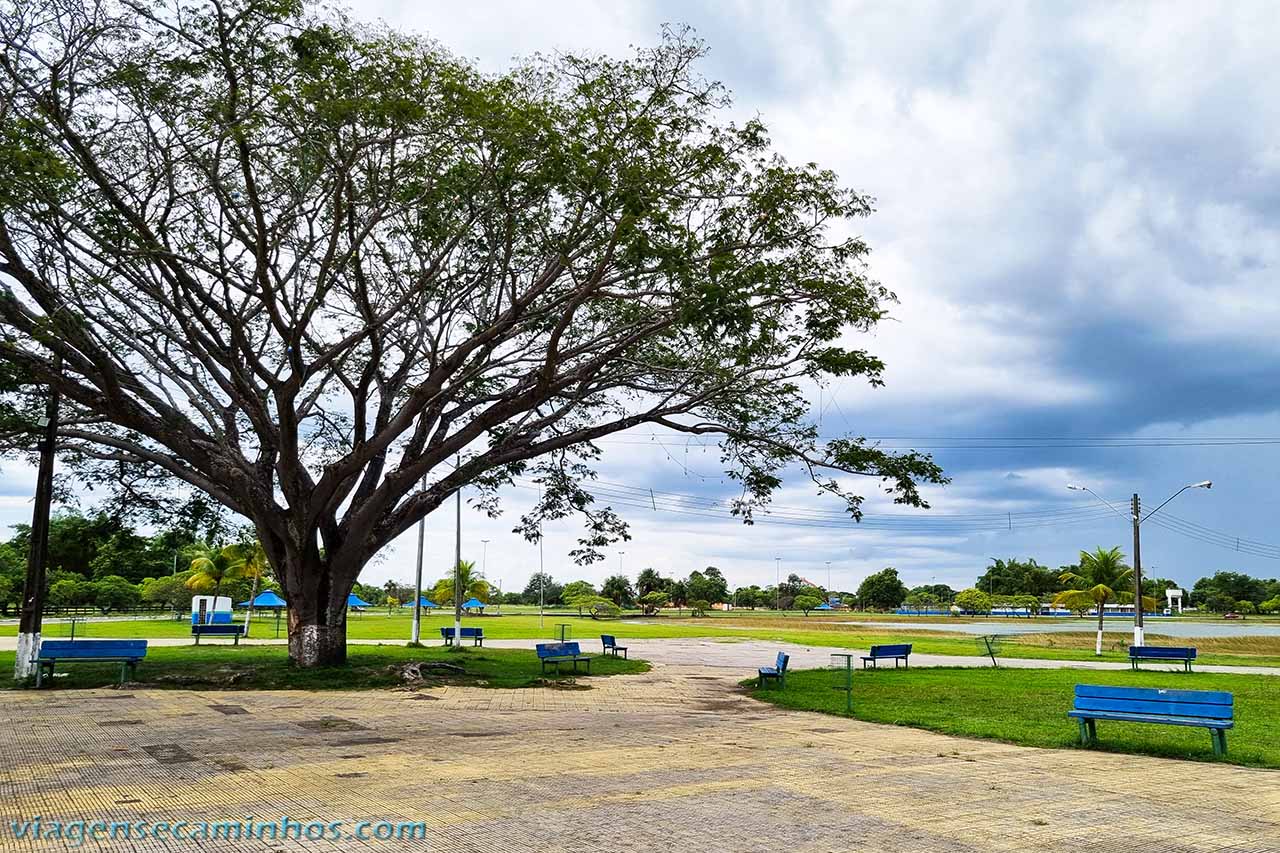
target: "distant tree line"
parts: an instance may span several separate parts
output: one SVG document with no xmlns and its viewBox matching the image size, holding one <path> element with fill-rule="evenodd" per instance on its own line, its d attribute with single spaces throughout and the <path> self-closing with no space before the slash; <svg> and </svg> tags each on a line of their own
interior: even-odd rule
<svg viewBox="0 0 1280 853">
<path fill-rule="evenodd" d="M 995 606 L 1033 607 L 1038 603 L 1068 600 L 1089 577 L 1079 563 L 1052 569 L 1032 559 L 992 559 L 989 566 L 977 579 L 973 588 L 961 591 L 955 598 L 956 606 L 972 612 L 989 612 Z M 1184 605 L 1210 612 L 1280 613 L 1280 580 L 1256 578 L 1240 572 L 1218 570 L 1213 575 L 1199 578 L 1187 593 Z M 1176 581 L 1158 577 L 1146 577 L 1143 581 L 1144 607 L 1163 606 L 1166 590 L 1183 588 Z M 1133 595 L 1131 586 L 1111 600 L 1115 603 L 1132 603 Z M 1077 596 L 1074 600 L 1083 604 L 1083 600 Z M 1096 606 L 1095 601 L 1083 609 Z"/>
<path fill-rule="evenodd" d="M 230 596 L 237 602 L 248 598 L 255 590 L 273 587 L 255 540 L 241 536 L 213 516 L 203 525 L 171 525 L 152 535 L 142 535 L 118 515 L 101 512 L 89 515 L 64 510 L 51 517 L 46 574 L 46 600 L 49 610 L 91 608 L 105 614 L 150 606 L 187 610 L 193 595 L 207 593 Z M 0 544 L 0 615 L 13 616 L 21 605 L 30 540 L 30 526 L 14 525 L 15 535 Z"/>
<path fill-rule="evenodd" d="M 812 610 L 826 601 L 862 610 L 892 610 L 901 607 L 919 611 L 956 608 L 978 614 L 1002 607 L 1025 608 L 1033 612 L 1042 604 L 1071 600 L 1086 611 L 1093 606 L 1077 595 L 1088 576 L 1079 563 L 1052 569 L 1031 558 L 993 558 L 971 588 L 958 591 L 943 583 L 906 587 L 895 568 L 887 567 L 864 578 L 855 591 L 829 590 L 793 572 L 777 585 L 731 587 L 720 567 L 708 566 L 682 577 L 669 577 L 646 567 L 633 580 L 621 573 L 609 576 L 598 586 L 584 579 L 560 583 L 549 574 L 533 573 L 522 590 L 503 594 L 477 573 L 474 563 L 464 561 L 459 568 L 463 600 L 474 597 L 487 604 L 522 604 L 572 608 L 584 615 L 609 615 L 623 609 L 639 609 L 649 615 L 667 607 L 686 608 L 698 613 L 724 603 L 740 609 Z M 184 517 L 150 535 L 141 534 L 117 513 L 61 511 L 50 520 L 47 601 L 51 609 L 90 607 L 107 614 L 147 605 L 187 610 L 192 594 L 216 592 L 242 602 L 258 591 L 277 588 L 254 539 L 228 526 L 220 516 L 206 514 Z M 1280 613 L 1280 580 L 1256 578 L 1239 571 L 1219 571 L 1197 580 L 1189 592 L 1187 604 L 1208 612 Z M 16 525 L 11 539 L 0 542 L 0 616 L 14 616 L 20 606 L 30 534 L 28 525 Z M 354 593 L 374 606 L 412 605 L 414 586 L 390 579 L 381 585 L 356 583 Z M 424 590 L 424 595 L 445 608 L 453 606 L 454 573 L 450 570 Z M 1181 587 L 1175 581 L 1157 577 L 1144 579 L 1144 602 L 1148 608 L 1163 604 L 1165 590 Z M 1116 590 L 1107 603 L 1132 603 L 1132 589 Z"/>
</svg>

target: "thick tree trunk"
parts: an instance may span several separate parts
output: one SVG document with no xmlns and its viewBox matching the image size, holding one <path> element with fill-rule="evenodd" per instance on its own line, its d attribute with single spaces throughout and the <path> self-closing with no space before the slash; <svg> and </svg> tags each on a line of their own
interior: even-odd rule
<svg viewBox="0 0 1280 853">
<path fill-rule="evenodd" d="M 347 598 L 354 582 L 354 573 L 348 581 L 330 563 L 313 554 L 309 559 L 287 560 L 282 579 L 288 605 L 289 660 L 296 666 L 307 667 L 337 666 L 346 663 Z"/>
<path fill-rule="evenodd" d="M 325 621 L 314 619 L 301 619 L 291 608 L 289 616 L 289 641 L 290 659 L 296 666 L 307 667 L 337 666 L 346 663 L 346 620 L 345 613 L 336 618 Z"/>
</svg>

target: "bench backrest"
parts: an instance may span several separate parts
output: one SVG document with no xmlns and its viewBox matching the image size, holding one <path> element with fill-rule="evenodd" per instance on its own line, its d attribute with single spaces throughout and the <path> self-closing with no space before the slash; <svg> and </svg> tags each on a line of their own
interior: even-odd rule
<svg viewBox="0 0 1280 853">
<path fill-rule="evenodd" d="M 475 627 L 463 627 L 461 630 L 461 637 L 468 638 L 481 637 L 483 629 Z M 443 627 L 440 629 L 442 638 L 450 638 L 454 636 L 454 628 L 450 627 Z"/>
<path fill-rule="evenodd" d="M 1155 659 L 1194 660 L 1198 654 L 1196 648 L 1189 647 L 1130 646 L 1129 651 L 1130 657 L 1135 657 Z"/>
<path fill-rule="evenodd" d="M 227 624 L 192 624 L 192 634 L 234 635 L 244 631 L 244 625 L 240 624 Z"/>
<path fill-rule="evenodd" d="M 578 642 L 572 642 L 545 643 L 536 645 L 536 653 L 539 658 L 570 657 L 576 657 L 580 655 L 580 647 Z"/>
<path fill-rule="evenodd" d="M 875 657 L 889 656 L 892 657 L 910 655 L 913 644 L 889 644 L 887 645 L 872 645 L 870 651 L 870 656 Z"/>
<path fill-rule="evenodd" d="M 1074 709 L 1078 711 L 1104 711 L 1200 718 L 1208 720 L 1229 721 L 1233 719 L 1233 693 L 1213 691 L 1123 687 L 1077 684 L 1075 688 Z"/>
<path fill-rule="evenodd" d="M 87 639 L 74 641 L 66 640 L 45 640 L 41 643 L 39 656 L 43 658 L 104 658 L 108 657 L 127 658 L 141 658 L 147 655 L 147 640 L 129 640 Z"/>
<path fill-rule="evenodd" d="M 605 648 L 616 647 L 616 638 L 612 635 L 601 635 L 602 643 Z"/>
<path fill-rule="evenodd" d="M 779 652 L 776 659 L 775 668 L 780 674 L 785 672 L 789 661 L 789 655 L 782 652 Z"/>
</svg>

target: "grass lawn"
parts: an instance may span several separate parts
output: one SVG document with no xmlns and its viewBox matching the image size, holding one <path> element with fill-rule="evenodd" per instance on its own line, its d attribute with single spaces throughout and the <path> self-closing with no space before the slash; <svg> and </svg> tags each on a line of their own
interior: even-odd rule
<svg viewBox="0 0 1280 853">
<path fill-rule="evenodd" d="M 504 615 L 464 618 L 465 625 L 483 625 L 487 639 L 549 639 L 555 636 L 556 624 L 569 623 L 573 638 L 592 645 L 603 632 L 629 639 L 685 638 L 694 637 L 767 640 L 863 650 L 876 643 L 910 642 L 919 654 L 974 656 L 978 654 L 976 639 L 969 635 L 929 630 L 929 617 L 915 617 L 911 628 L 843 624 L 869 618 L 872 614 L 850 613 L 828 616 L 742 611 L 715 614 L 695 619 L 667 615 L 597 621 L 571 613 L 550 613 L 540 622 L 535 609 L 503 607 Z M 1079 620 L 1080 632 L 1026 634 L 1004 643 L 1004 657 L 1064 660 L 1099 660 L 1126 661 L 1130 627 L 1118 621 L 1107 633 L 1104 655 L 1098 659 L 1093 652 L 1092 620 Z M 1148 628 L 1154 644 L 1198 646 L 1200 664 L 1280 666 L 1280 636 L 1219 637 L 1192 639 L 1161 638 L 1155 625 Z M 102 619 L 77 622 L 76 637 L 153 638 L 190 638 L 189 621 L 166 619 Z M 389 615 L 382 608 L 349 617 L 348 636 L 352 639 L 403 641 L 409 637 L 411 617 L 409 610 Z M 423 637 L 428 644 L 439 641 L 439 627 L 452 624 L 452 613 L 424 616 Z M 271 614 L 256 614 L 252 633 L 255 638 L 274 638 L 276 624 Z M 70 635 L 68 622 L 48 621 L 43 634 L 51 639 Z M 0 636 L 15 636 L 16 624 L 0 625 Z M 1008 633 L 1019 630 L 1018 622 L 1009 622 Z M 948 623 L 970 621 L 947 618 Z M 913 617 L 892 617 L 901 622 Z"/>
<path fill-rule="evenodd" d="M 1066 670 L 922 668 L 856 672 L 853 681 L 853 717 L 865 721 L 916 727 L 952 735 L 990 739 L 1037 747 L 1066 748 L 1077 746 L 1078 726 L 1066 713 L 1072 706 L 1075 683 L 1229 691 L 1235 695 L 1235 728 L 1227 732 L 1229 763 L 1280 769 L 1280 682 L 1275 677 L 1228 674 Z M 1096 749 L 1208 761 L 1215 761 L 1208 729 L 1101 721 L 1097 723 L 1100 744 Z M 838 677 L 833 670 L 803 670 L 788 673 L 785 689 L 751 687 L 754 697 L 782 706 L 845 716 L 845 692 L 833 689 Z"/>
<path fill-rule="evenodd" d="M 256 690 L 354 690 L 386 688 L 405 685 L 400 667 L 411 662 L 442 662 L 462 667 L 463 673 L 423 668 L 423 685 L 454 684 L 499 688 L 515 688 L 570 679 L 573 673 L 542 675 L 538 659 L 532 650 L 465 648 L 458 651 L 437 646 L 415 649 L 402 645 L 350 646 L 347 665 L 338 668 L 300 669 L 290 666 L 284 646 L 242 646 L 152 647 L 137 669 L 137 685 L 149 688 Z M 60 666 L 50 689 L 87 688 L 117 685 L 119 678 L 119 664 L 74 663 Z M 650 666 L 644 661 L 595 656 L 591 663 L 592 676 L 646 672 Z M 12 672 L 14 653 L 0 653 L 0 670 Z M 0 681 L 0 689 L 12 688 L 11 680 Z"/>
</svg>

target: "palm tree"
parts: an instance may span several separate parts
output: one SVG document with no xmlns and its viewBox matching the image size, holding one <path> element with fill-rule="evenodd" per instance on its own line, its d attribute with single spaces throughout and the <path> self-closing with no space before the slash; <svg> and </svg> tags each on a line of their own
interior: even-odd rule
<svg viewBox="0 0 1280 853">
<path fill-rule="evenodd" d="M 1119 548 L 1105 549 L 1099 547 L 1093 552 L 1081 551 L 1078 571 L 1065 570 L 1058 578 L 1062 583 L 1073 587 L 1057 594 L 1052 601 L 1055 606 L 1062 606 L 1072 610 L 1083 611 L 1096 606 L 1098 621 L 1095 655 L 1102 655 L 1105 606 L 1109 603 L 1128 603 L 1133 601 L 1133 595 L 1123 591 L 1125 585 L 1133 583 L 1133 570 L 1124 563 L 1124 555 Z"/>
<path fill-rule="evenodd" d="M 486 602 L 489 594 L 489 584 L 478 575 L 473 561 L 459 561 L 457 568 L 457 576 L 460 582 L 462 593 L 461 600 L 473 597 Z M 436 582 L 433 591 L 436 603 L 454 602 L 454 574 L 450 575 Z"/>
<path fill-rule="evenodd" d="M 270 565 L 260 542 L 256 539 L 250 543 L 241 543 L 229 546 L 223 550 L 229 553 L 234 577 L 250 577 L 253 581 L 245 627 L 245 636 L 248 636 L 253 614 L 254 603 L 262 578 L 270 572 Z"/>
<path fill-rule="evenodd" d="M 665 586 L 664 580 L 657 571 L 652 568 L 645 568 L 639 573 L 636 583 L 636 593 L 637 597 L 641 597 L 653 591 L 663 591 Z"/>
<path fill-rule="evenodd" d="M 224 582 L 238 577 L 242 567 L 238 560 L 233 545 L 220 548 L 204 544 L 196 547 L 193 551 L 194 555 L 190 565 L 192 575 L 186 582 L 187 588 L 200 593 L 211 593 L 216 601 L 220 588 Z"/>
</svg>

